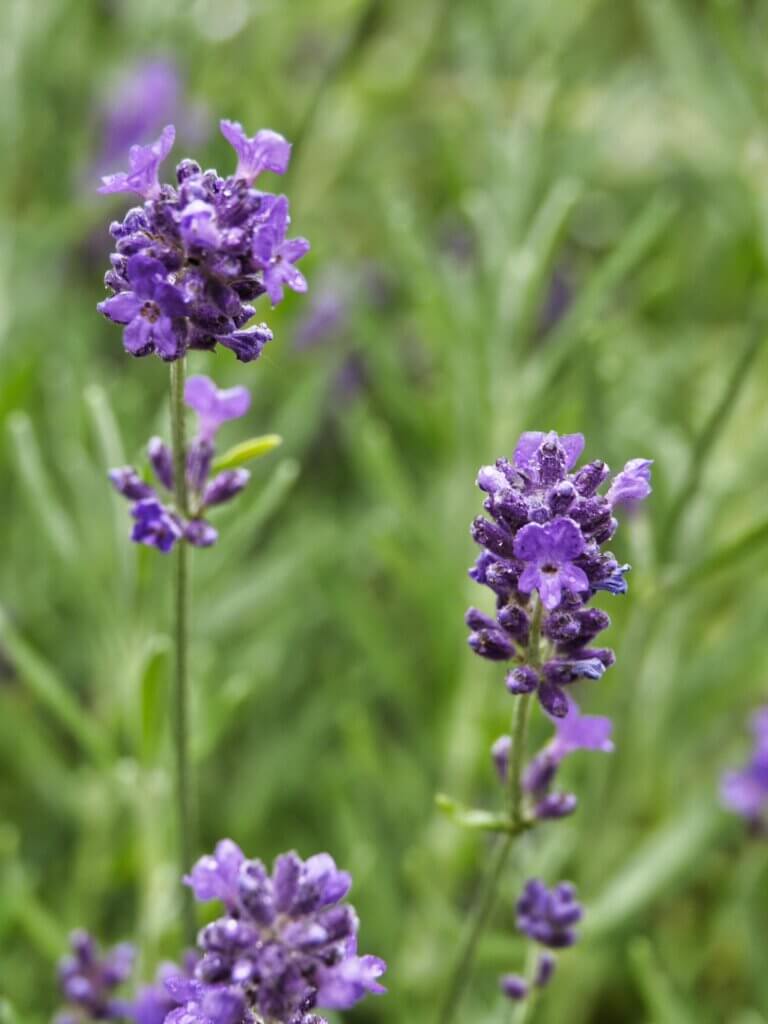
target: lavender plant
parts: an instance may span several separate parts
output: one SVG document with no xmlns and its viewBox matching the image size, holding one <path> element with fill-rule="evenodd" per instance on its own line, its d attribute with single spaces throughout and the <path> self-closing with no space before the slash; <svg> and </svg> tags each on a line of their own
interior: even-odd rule
<svg viewBox="0 0 768 1024">
<path fill-rule="evenodd" d="M 604 495 L 599 493 L 609 476 L 609 467 L 599 459 L 575 469 L 584 447 L 583 435 L 530 432 L 520 436 L 512 461 L 502 458 L 478 471 L 477 484 L 485 495 L 484 508 L 491 518 L 477 517 L 471 527 L 472 537 L 483 549 L 468 575 L 492 591 L 496 602 L 493 615 L 472 607 L 466 614 L 471 649 L 483 658 L 507 664 L 506 690 L 516 698 L 511 734 L 501 736 L 490 750 L 497 776 L 505 791 L 505 807 L 500 813 L 466 808 L 446 796 L 438 797 L 440 805 L 465 827 L 502 833 L 485 889 L 445 993 L 439 1015 L 441 1024 L 454 1020 L 471 973 L 477 945 L 491 913 L 514 840 L 544 821 L 571 815 L 577 807 L 576 795 L 553 789 L 562 759 L 579 750 L 612 751 L 610 719 L 582 714 L 569 690 L 583 680 L 599 680 L 615 661 L 613 650 L 595 645 L 596 637 L 611 624 L 607 614 L 590 603 L 598 593 L 625 594 L 628 565 L 622 564 L 604 547 L 617 530 L 616 510 L 642 502 L 650 492 L 650 459 L 632 459 L 613 479 Z M 518 906 L 517 927 L 532 940 L 558 949 L 576 940 L 572 927 L 582 915 L 572 885 L 563 881 L 549 891 L 540 880 L 528 881 Z M 554 961 L 549 953 L 543 962 L 535 962 L 530 979 L 508 974 L 501 982 L 503 991 L 513 1000 L 523 1000 L 532 987 L 543 987 L 553 974 Z M 555 725 L 554 737 L 526 765 L 528 728 L 534 695 L 543 713 Z"/>
<path fill-rule="evenodd" d="M 155 354 L 171 364 L 172 447 L 156 436 L 149 440 L 147 455 L 156 483 L 151 483 L 131 465 L 110 470 L 112 484 L 132 505 L 132 540 L 166 553 L 176 550 L 174 735 L 180 863 L 185 871 L 194 845 L 189 776 L 187 702 L 188 547 L 209 548 L 219 537 L 208 511 L 234 498 L 247 484 L 250 476 L 241 463 L 267 451 L 280 441 L 274 435 L 245 442 L 216 460 L 215 437 L 222 424 L 246 414 L 251 396 L 244 386 L 220 390 L 208 376 L 184 377 L 187 350 L 229 347 L 241 362 L 254 361 L 272 336 L 266 325 L 246 326 L 256 310 L 248 302 L 266 292 L 274 305 L 282 300 L 285 286 L 305 292 L 306 281 L 294 265 L 310 248 L 305 239 L 286 240 L 288 199 L 256 190 L 252 185 L 262 170 L 286 171 L 291 146 L 275 132 L 263 131 L 248 139 L 240 125 L 223 120 L 220 129 L 239 155 L 235 174 L 225 179 L 185 159 L 177 168 L 178 189 L 159 182 L 158 169 L 173 143 L 174 129 L 169 125 L 153 145 L 131 147 L 129 171 L 104 177 L 103 193 L 134 191 L 145 201 L 110 228 L 117 245 L 105 282 L 114 294 L 98 306 L 103 315 L 123 326 L 124 348 L 135 357 Z M 183 880 L 199 900 L 222 899 L 227 914 L 198 933 L 199 954 L 160 969 L 156 983 L 141 988 L 133 1000 L 115 998 L 113 990 L 130 976 L 134 952 L 126 944 L 102 956 L 86 932 L 72 936 L 72 955 L 60 964 L 61 987 L 70 1007 L 57 1017 L 57 1024 L 78 1024 L 90 1020 L 132 1021 L 141 1024 L 324 1024 L 313 1008 L 347 1009 L 368 993 L 385 992 L 377 980 L 386 968 L 382 959 L 357 955 L 358 920 L 353 908 L 342 902 L 352 882 L 327 853 L 303 861 L 293 852 L 280 856 L 270 877 L 259 860 L 247 860 L 232 840 L 223 840 L 211 856 L 201 858 Z M 184 404 L 198 414 L 198 432 L 189 445 L 186 440 Z M 188 899 L 184 905 L 186 935 L 194 937 L 194 911 Z"/>
</svg>

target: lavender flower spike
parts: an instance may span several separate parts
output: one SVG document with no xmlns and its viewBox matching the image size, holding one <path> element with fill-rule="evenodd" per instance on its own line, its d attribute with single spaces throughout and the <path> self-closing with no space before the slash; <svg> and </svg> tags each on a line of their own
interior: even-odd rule
<svg viewBox="0 0 768 1024">
<path fill-rule="evenodd" d="M 58 970 L 60 987 L 64 996 L 74 1009 L 72 1013 L 65 1011 L 56 1019 L 62 1021 L 111 1020 L 123 1020 L 127 1004 L 114 998 L 113 990 L 129 978 L 132 972 L 135 954 L 132 946 L 124 943 L 101 955 L 92 937 L 85 931 L 74 931 L 70 937 L 71 954 L 60 961 Z"/>
<path fill-rule="evenodd" d="M 156 199 L 160 194 L 160 186 L 158 178 L 159 167 L 172 148 L 175 138 L 175 129 L 173 125 L 168 125 L 163 130 L 158 139 L 149 146 L 133 145 L 129 151 L 129 159 L 130 171 L 120 172 L 102 177 L 103 185 L 97 190 L 103 194 L 108 194 L 124 192 L 136 192 L 145 199 Z"/>
<path fill-rule="evenodd" d="M 303 862 L 294 852 L 278 856 L 270 874 L 259 860 L 248 860 L 230 839 L 219 843 L 214 854 L 200 859 L 185 880 L 199 899 L 222 898 L 228 913 L 201 929 L 198 941 L 203 954 L 182 1009 L 169 1017 L 166 1024 L 230 1024 L 229 1018 L 215 1016 L 206 1005 L 213 991 L 242 996 L 244 1016 L 232 1018 L 232 1024 L 261 1019 L 281 1024 L 321 1024 L 310 1011 L 316 1006 L 339 1010 L 348 1009 L 369 993 L 380 994 L 385 991 L 378 980 L 387 967 L 378 957 L 357 955 L 358 918 L 353 908 L 343 901 L 351 885 L 350 875 L 338 869 L 329 854 L 319 854 Z"/>
<path fill-rule="evenodd" d="M 224 422 L 241 417 L 248 411 L 251 401 L 250 391 L 240 385 L 229 389 L 218 389 L 213 381 L 207 376 L 191 376 L 186 382 L 184 396 L 185 403 L 199 414 L 199 440 L 211 442 L 219 428 Z"/>
</svg>

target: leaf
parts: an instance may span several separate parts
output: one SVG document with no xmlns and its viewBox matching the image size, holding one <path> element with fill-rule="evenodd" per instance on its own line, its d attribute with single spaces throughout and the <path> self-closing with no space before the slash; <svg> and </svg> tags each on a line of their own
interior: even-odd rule
<svg viewBox="0 0 768 1024">
<path fill-rule="evenodd" d="M 243 465 L 248 462 L 262 457 L 268 454 L 283 443 L 283 438 L 276 434 L 267 434 L 249 439 L 234 446 L 213 462 L 213 470 L 217 472 L 222 470 L 235 468 Z"/>
<path fill-rule="evenodd" d="M 437 807 L 451 818 L 457 825 L 467 829 L 494 832 L 509 833 L 517 830 L 513 826 L 508 816 L 499 814 L 476 808 L 468 808 L 444 794 L 437 794 L 435 800 Z"/>
</svg>

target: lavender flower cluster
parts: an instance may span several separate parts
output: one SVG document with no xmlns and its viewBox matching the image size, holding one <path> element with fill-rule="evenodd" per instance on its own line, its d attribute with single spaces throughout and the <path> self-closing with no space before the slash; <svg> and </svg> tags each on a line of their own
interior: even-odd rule
<svg viewBox="0 0 768 1024">
<path fill-rule="evenodd" d="M 215 451 L 214 442 L 217 431 L 223 423 L 243 416 L 250 406 L 250 393 L 244 386 L 219 390 L 211 379 L 205 376 L 195 376 L 188 379 L 185 386 L 185 403 L 198 414 L 198 433 L 189 448 L 186 461 L 186 481 L 189 494 L 189 516 L 163 501 L 154 486 L 143 479 L 134 467 L 127 466 L 111 469 L 109 476 L 115 489 L 132 503 L 133 529 L 132 540 L 167 553 L 182 539 L 197 547 L 209 547 L 217 541 L 217 530 L 203 516 L 208 510 L 232 500 L 247 484 L 251 476 L 245 468 L 225 469 L 210 478 Z M 172 452 L 159 437 L 152 437 L 148 445 L 148 458 L 157 481 L 167 492 L 174 492 L 174 470 Z"/>
<path fill-rule="evenodd" d="M 526 882 L 516 908 L 516 923 L 519 931 L 537 944 L 553 949 L 562 949 L 573 945 L 578 937 L 575 926 L 583 917 L 583 909 L 577 900 L 575 887 L 570 882 L 561 882 L 549 889 L 540 879 L 531 879 Z M 505 974 L 500 980 L 501 991 L 511 1000 L 518 1001 L 526 998 L 531 987 L 544 988 L 552 978 L 556 967 L 556 959 L 550 951 L 538 954 L 531 981 L 517 974 Z"/>
<path fill-rule="evenodd" d="M 524 662 L 520 652 L 529 644 L 534 608 L 531 595 L 538 593 L 543 611 L 541 634 L 550 647 L 541 667 L 521 663 L 508 672 L 506 686 L 511 694 L 535 693 L 545 710 L 556 718 L 567 716 L 569 705 L 563 688 L 581 679 L 599 679 L 615 660 L 611 649 L 590 646 L 611 621 L 602 610 L 586 606 L 596 592 L 625 593 L 627 565 L 622 565 L 602 546 L 613 537 L 618 525 L 613 513 L 617 506 L 638 503 L 650 493 L 650 459 L 633 459 L 614 479 L 604 497 L 597 493 L 610 473 L 606 464 L 598 459 L 571 473 L 584 447 L 583 435 L 532 432 L 521 435 L 512 462 L 502 459 L 480 470 L 476 483 L 487 496 L 483 505 L 492 518 L 477 517 L 472 524 L 472 537 L 484 550 L 469 573 L 472 578 L 495 592 L 497 609 L 495 619 L 472 607 L 465 617 L 470 629 L 469 644 L 478 655 L 495 661 Z"/>
<path fill-rule="evenodd" d="M 254 189 L 254 182 L 263 171 L 286 172 L 292 147 L 281 135 L 265 129 L 248 138 L 240 124 L 225 120 L 220 123 L 222 133 L 239 157 L 235 173 L 225 178 L 187 158 L 176 166 L 177 185 L 160 184 L 157 171 L 173 146 L 175 128 L 169 124 L 152 145 L 130 147 L 129 170 L 104 177 L 101 193 L 133 192 L 142 197 L 144 205 L 131 208 L 122 220 L 109 226 L 116 245 L 104 283 L 114 293 L 97 307 L 107 318 L 124 326 L 124 349 L 135 357 L 155 353 L 167 362 L 182 358 L 189 349 L 214 350 L 219 343 L 232 350 L 238 359 L 246 363 L 257 358 L 272 335 L 266 325 L 246 326 L 256 312 L 251 302 L 266 292 L 274 306 L 282 300 L 285 285 L 298 292 L 306 291 L 307 283 L 295 264 L 310 250 L 305 238 L 286 238 L 290 217 L 287 197 Z"/>
<path fill-rule="evenodd" d="M 753 713 L 751 721 L 754 743 L 752 752 L 744 768 L 726 771 L 721 781 L 721 798 L 727 809 L 743 817 L 753 834 L 763 836 L 768 835 L 768 706 L 763 706 Z"/>
<path fill-rule="evenodd" d="M 312 1011 L 316 1007 L 339 1010 L 350 1008 L 367 994 L 385 992 L 378 979 L 387 967 L 378 957 L 357 955 L 358 919 L 353 907 L 343 901 L 352 883 L 348 873 L 338 870 L 329 854 L 319 854 L 303 861 L 292 851 L 277 857 L 270 875 L 260 860 L 248 860 L 232 840 L 222 840 L 212 855 L 201 858 L 185 880 L 199 901 L 221 900 L 227 912 L 201 930 L 198 941 L 202 956 L 192 981 L 177 983 L 171 991 L 185 1006 L 171 1014 L 166 1024 L 241 1024 L 259 1019 L 282 1024 L 323 1024 Z M 210 1013 L 205 1007 L 213 999 L 232 1007 L 231 1015 Z"/>
</svg>

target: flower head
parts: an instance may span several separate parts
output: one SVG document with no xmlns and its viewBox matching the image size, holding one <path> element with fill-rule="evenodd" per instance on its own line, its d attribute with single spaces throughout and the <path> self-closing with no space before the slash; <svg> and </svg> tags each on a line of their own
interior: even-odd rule
<svg viewBox="0 0 768 1024">
<path fill-rule="evenodd" d="M 169 1023 L 208 1024 L 203 998 L 213 985 L 244 995 L 244 1007 L 260 1017 L 283 1024 L 311 1024 L 318 1021 L 310 1012 L 315 1006 L 347 1010 L 367 994 L 385 992 L 378 979 L 387 966 L 377 957 L 357 955 L 358 920 L 353 908 L 343 901 L 352 883 L 349 874 L 339 870 L 329 854 L 318 854 L 303 862 L 294 852 L 278 856 L 270 873 L 259 860 L 248 860 L 231 840 L 219 842 L 214 853 L 199 860 L 185 880 L 199 899 L 221 898 L 228 913 L 201 929 L 198 942 L 203 955 L 196 969 L 197 988 L 184 1006 L 193 1016 L 169 1018 Z"/>
<path fill-rule="evenodd" d="M 166 360 L 180 359 L 189 349 L 214 350 L 218 344 L 230 348 L 241 362 L 256 360 L 272 335 L 264 324 L 247 327 L 256 312 L 251 302 L 267 291 L 274 305 L 281 301 L 285 284 L 296 291 L 306 291 L 307 283 L 294 264 L 310 249 L 307 240 L 285 238 L 290 219 L 287 199 L 251 187 L 261 170 L 285 171 L 291 147 L 278 133 L 263 131 L 248 139 L 239 125 L 222 121 L 222 131 L 239 153 L 236 174 L 224 178 L 214 171 L 204 171 L 193 160 L 181 160 L 176 169 L 176 185 L 159 183 L 158 168 L 174 142 L 172 125 L 150 146 L 133 146 L 130 152 L 130 171 L 105 177 L 101 192 L 135 191 L 145 201 L 109 227 L 116 246 L 104 282 L 113 294 L 97 307 L 104 316 L 124 326 L 124 346 L 132 356 L 155 354 Z"/>
<path fill-rule="evenodd" d="M 539 879 L 530 879 L 525 885 L 516 907 L 516 920 L 518 929 L 533 940 L 551 948 L 561 948 L 573 945 L 578 937 L 574 927 L 582 918 L 583 912 L 577 900 L 575 887 L 571 883 L 561 882 L 549 889 Z"/>
</svg>

